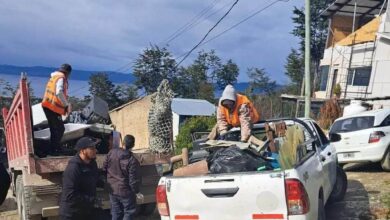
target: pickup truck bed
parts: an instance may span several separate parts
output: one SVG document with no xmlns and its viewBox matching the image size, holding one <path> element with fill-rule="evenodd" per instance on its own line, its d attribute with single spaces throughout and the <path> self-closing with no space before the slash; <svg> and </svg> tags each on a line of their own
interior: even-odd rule
<svg viewBox="0 0 390 220">
<path fill-rule="evenodd" d="M 346 188 L 346 179 L 342 181 L 337 180 L 337 165 L 336 152 L 314 121 L 307 119 L 301 120 L 292 118 L 289 123 L 298 124 L 305 130 L 305 141 L 303 145 L 307 151 L 303 155 L 301 151 L 296 163 L 291 169 L 247 172 L 222 174 L 211 174 L 199 176 L 180 177 L 166 176 L 161 178 L 157 190 L 157 203 L 162 220 L 187 219 L 222 219 L 226 220 L 247 219 L 296 219 L 309 220 L 318 219 L 325 220 L 325 204 L 331 196 L 334 187 L 337 182 Z M 254 132 L 264 133 L 264 124 L 257 124 L 254 128 Z M 339 194 L 346 193 L 344 188 L 344 192 L 335 192 Z"/>
</svg>

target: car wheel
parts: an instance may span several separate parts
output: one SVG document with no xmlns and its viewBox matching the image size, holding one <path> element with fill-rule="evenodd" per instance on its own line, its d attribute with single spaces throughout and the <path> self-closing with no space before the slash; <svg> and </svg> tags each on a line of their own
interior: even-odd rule
<svg viewBox="0 0 390 220">
<path fill-rule="evenodd" d="M 326 220 L 326 216 L 324 202 L 322 198 L 319 198 L 318 201 L 318 220 Z"/>
<path fill-rule="evenodd" d="M 387 151 L 387 152 L 381 162 L 381 166 L 383 170 L 389 172 L 390 170 L 390 147 Z"/>
<path fill-rule="evenodd" d="M 338 166 L 337 168 L 336 181 L 333 187 L 329 200 L 330 203 L 340 201 L 344 198 L 347 188 L 348 183 L 346 174 L 342 168 Z"/>
</svg>

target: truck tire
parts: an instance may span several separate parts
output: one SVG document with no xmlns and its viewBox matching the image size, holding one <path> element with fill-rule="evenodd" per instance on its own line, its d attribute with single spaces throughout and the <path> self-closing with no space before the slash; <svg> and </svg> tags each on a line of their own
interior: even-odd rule
<svg viewBox="0 0 390 220">
<path fill-rule="evenodd" d="M 153 214 L 156 208 L 156 203 L 145 203 L 147 204 L 142 204 L 140 208 L 140 214 L 144 216 L 149 216 Z"/>
<path fill-rule="evenodd" d="M 28 187 L 24 186 L 22 178 L 22 175 L 18 175 L 16 179 L 16 196 L 17 200 L 18 214 L 21 220 L 40 220 L 42 216 L 38 215 L 30 215 L 30 201 L 31 192 L 30 187 Z"/>
<path fill-rule="evenodd" d="M 336 182 L 333 187 L 333 189 L 329 197 L 328 201 L 331 203 L 335 202 L 340 201 L 344 198 L 347 188 L 348 183 L 347 178 L 347 177 L 344 170 L 341 167 L 337 166 Z"/>
<path fill-rule="evenodd" d="M 384 171 L 390 172 L 390 149 L 389 147 L 384 157 L 381 162 L 381 166 Z"/>
<path fill-rule="evenodd" d="M 0 205 L 5 201 L 10 185 L 11 182 L 10 177 L 6 169 L 0 161 Z"/>
<path fill-rule="evenodd" d="M 318 220 L 326 220 L 325 206 L 324 203 L 323 199 L 320 197 L 319 196 L 318 203 Z"/>
</svg>

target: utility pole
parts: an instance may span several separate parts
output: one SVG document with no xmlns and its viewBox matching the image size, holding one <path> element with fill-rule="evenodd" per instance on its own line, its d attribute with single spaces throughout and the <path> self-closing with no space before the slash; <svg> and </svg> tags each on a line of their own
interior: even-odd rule
<svg viewBox="0 0 390 220">
<path fill-rule="evenodd" d="M 310 54 L 310 48 L 311 50 L 310 43 L 310 36 L 311 38 L 310 29 L 310 0 L 305 0 L 305 117 L 308 118 L 310 117 L 311 101 L 310 96 L 311 98 L 311 93 L 310 89 L 311 85 L 310 80 L 310 69 L 311 64 L 310 59 L 311 61 Z"/>
</svg>

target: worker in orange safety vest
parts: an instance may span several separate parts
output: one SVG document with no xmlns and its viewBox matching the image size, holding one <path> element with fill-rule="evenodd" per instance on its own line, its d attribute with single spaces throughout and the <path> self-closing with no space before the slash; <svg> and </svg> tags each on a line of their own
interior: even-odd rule
<svg viewBox="0 0 390 220">
<path fill-rule="evenodd" d="M 50 148 L 49 155 L 58 156 L 60 153 L 60 142 L 65 130 L 64 123 L 61 116 L 65 115 L 71 111 L 70 103 L 68 101 L 68 79 L 72 70 L 71 65 L 67 64 L 63 64 L 59 69 L 51 74 L 51 77 L 47 83 L 45 93 L 41 104 L 44 112 L 48 121 L 50 132 Z"/>
<path fill-rule="evenodd" d="M 258 122 L 261 119 L 256 109 L 251 101 L 245 96 L 237 93 L 232 85 L 227 85 L 225 88 L 219 101 L 219 105 L 217 111 L 217 124 L 209 136 L 209 139 L 214 139 L 218 137 L 223 137 L 227 132 L 227 131 L 233 127 L 241 127 L 241 142 L 247 142 L 251 135 L 251 131 L 254 123 Z"/>
</svg>

